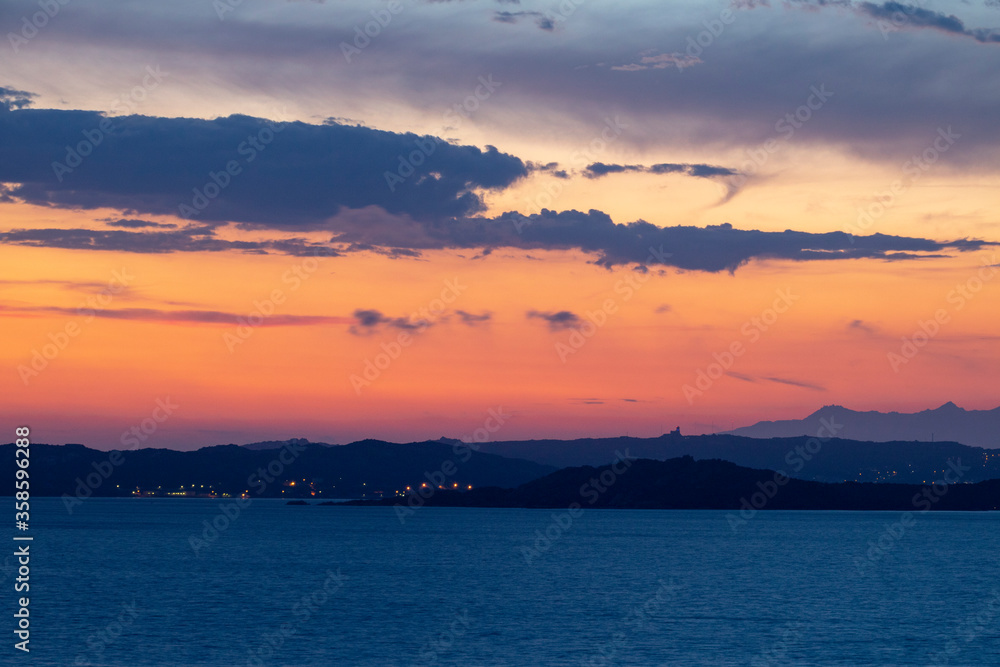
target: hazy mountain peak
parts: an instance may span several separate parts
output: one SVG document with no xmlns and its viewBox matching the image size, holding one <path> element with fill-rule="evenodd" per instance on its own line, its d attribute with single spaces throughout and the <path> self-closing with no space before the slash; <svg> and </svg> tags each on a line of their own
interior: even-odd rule
<svg viewBox="0 0 1000 667">
<path fill-rule="evenodd" d="M 901 412 L 857 411 L 837 405 L 828 405 L 799 420 L 762 421 L 750 426 L 735 429 L 729 433 L 756 438 L 793 437 L 804 435 L 813 436 L 824 432 L 822 420 L 833 419 L 840 427 L 835 436 L 840 438 L 876 442 L 899 441 L 953 441 L 968 445 L 993 448 L 1000 447 L 1000 407 L 990 410 L 967 410 L 949 401 L 938 407 L 911 413 Z"/>
<path fill-rule="evenodd" d="M 242 447 L 255 451 L 275 449 L 279 449 L 287 445 L 308 445 L 313 444 L 326 445 L 326 443 L 311 443 L 307 438 L 292 438 L 282 441 L 265 441 L 246 444 Z"/>
</svg>

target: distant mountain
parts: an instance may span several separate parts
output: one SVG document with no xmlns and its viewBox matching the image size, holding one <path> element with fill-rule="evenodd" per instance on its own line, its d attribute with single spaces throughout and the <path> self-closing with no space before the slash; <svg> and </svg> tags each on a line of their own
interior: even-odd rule
<svg viewBox="0 0 1000 667">
<path fill-rule="evenodd" d="M 836 435 L 847 439 L 879 442 L 890 441 L 950 441 L 972 446 L 995 448 L 1000 447 L 1000 407 L 990 410 L 966 410 L 949 402 L 937 408 L 914 413 L 883 413 L 875 411 L 860 412 L 836 405 L 825 406 L 802 420 L 762 421 L 753 425 L 732 430 L 731 434 L 759 438 L 790 437 L 805 435 L 814 436 L 822 426 L 821 419 L 832 420 L 844 426 Z"/>
<path fill-rule="evenodd" d="M 948 486 L 940 495 L 927 486 L 895 484 L 821 483 L 791 479 L 776 485 L 774 471 L 745 468 L 726 461 L 711 460 L 697 461 L 689 456 L 665 461 L 637 460 L 612 466 L 566 468 L 513 489 L 481 488 L 466 492 L 440 491 L 423 500 L 424 505 L 450 507 L 500 507 L 566 509 L 576 502 L 581 508 L 626 509 L 683 509 L 750 510 L 752 501 L 765 510 L 874 510 L 919 512 L 925 510 L 979 511 L 1000 509 L 1000 480 Z M 406 502 L 397 498 L 373 502 L 380 506 Z M 369 504 L 355 500 L 352 505 Z"/>
<path fill-rule="evenodd" d="M 1000 478 L 1000 452 L 948 442 L 861 442 L 840 439 L 792 438 L 757 439 L 731 435 L 684 436 L 673 433 L 656 438 L 603 438 L 568 441 L 547 440 L 482 443 L 475 452 L 458 441 L 445 439 L 405 444 L 366 440 L 345 445 L 315 444 L 303 439 L 258 443 L 249 446 L 223 445 L 191 451 L 159 449 L 107 452 L 76 445 L 52 446 L 34 443 L 31 449 L 32 490 L 35 495 L 89 494 L 107 496 L 152 495 L 242 495 L 294 498 L 366 498 L 390 496 L 421 484 L 464 488 L 490 486 L 513 488 L 561 468 L 606 465 L 622 454 L 641 459 L 669 460 L 687 455 L 700 460 L 720 459 L 751 468 L 777 470 L 797 479 L 825 482 L 868 482 L 929 483 L 940 478 L 950 461 L 962 462 L 964 483 Z M 13 467 L 14 445 L 0 445 L 0 458 Z"/>
<path fill-rule="evenodd" d="M 310 443 L 307 439 L 301 438 L 294 438 L 284 441 L 264 441 L 242 445 L 244 448 L 255 451 L 261 451 L 281 449 L 287 445 L 308 444 L 314 444 L 324 446 L 337 446 L 324 443 Z"/>
<path fill-rule="evenodd" d="M 689 455 L 697 459 L 722 459 L 742 466 L 779 470 L 794 478 L 826 482 L 858 481 L 868 482 L 924 483 L 938 479 L 949 460 L 961 460 L 963 465 L 971 468 L 962 479 L 969 482 L 1000 478 L 1000 450 L 990 450 L 949 442 L 862 442 L 837 438 L 827 439 L 804 437 L 758 439 L 733 435 L 682 436 L 678 434 L 668 434 L 657 438 L 599 438 L 568 441 L 549 440 L 496 442 L 480 444 L 480 452 L 530 460 L 560 468 L 585 465 L 604 465 L 614 460 L 618 451 L 628 452 L 632 457 L 663 460 Z"/>
<path fill-rule="evenodd" d="M 399 444 L 367 440 L 337 447 L 300 439 L 283 442 L 279 448 L 250 448 L 234 445 L 208 447 L 193 451 L 159 449 L 107 452 L 76 445 L 55 446 L 31 443 L 31 494 L 38 496 L 76 495 L 78 487 L 97 496 L 130 496 L 138 489 L 144 494 L 238 495 L 249 491 L 249 496 L 276 497 L 357 498 L 391 494 L 419 484 L 513 487 L 552 472 L 555 468 L 533 462 L 468 451 L 437 442 Z M 14 469 L 14 444 L 0 445 L 0 457 L 9 471 Z"/>
</svg>

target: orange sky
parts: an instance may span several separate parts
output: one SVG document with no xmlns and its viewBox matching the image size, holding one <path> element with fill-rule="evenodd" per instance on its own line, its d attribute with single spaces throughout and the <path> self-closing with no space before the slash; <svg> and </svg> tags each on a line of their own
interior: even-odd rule
<svg viewBox="0 0 1000 667">
<path fill-rule="evenodd" d="M 461 436 L 481 425 L 491 407 L 513 414 L 497 438 L 633 434 L 651 436 L 678 425 L 687 433 L 720 430 L 766 418 L 794 418 L 835 402 L 860 409 L 917 410 L 952 400 L 967 408 L 994 408 L 990 387 L 1000 368 L 995 335 L 1000 323 L 996 283 L 986 280 L 977 292 L 976 276 L 991 278 L 994 252 L 964 253 L 949 260 L 753 263 L 734 274 L 666 271 L 663 276 L 596 267 L 582 253 L 499 251 L 484 259 L 469 260 L 470 253 L 436 251 L 417 261 L 363 253 L 316 261 L 292 257 L 222 253 L 141 254 L 0 246 L 7 282 L 0 287 L 5 327 L 3 357 L 7 413 L 34 424 L 37 439 L 114 447 L 123 431 L 149 416 L 157 399 L 169 398 L 181 406 L 147 444 L 177 447 L 298 435 L 338 443 L 369 436 L 400 440 Z M 74 311 L 114 280 L 115 272 L 130 279 L 126 289 L 109 297 L 107 309 L 147 308 L 162 311 L 218 311 L 248 316 L 280 292 L 274 315 L 325 316 L 326 323 L 251 327 L 242 338 L 233 324 L 89 318 Z M 445 288 L 450 280 L 462 288 L 445 312 L 364 385 L 350 381 L 396 341 L 401 330 L 385 325 L 363 336 L 350 332 L 353 311 L 371 308 L 399 318 L 427 307 Z M 887 358 L 942 308 L 949 318 L 929 344 L 894 372 Z M 555 330 L 525 313 L 568 310 L 604 323 L 596 328 Z M 37 375 L 26 372 L 33 354 L 76 323 L 80 330 Z M 698 371 L 709 373 L 734 342 L 744 349 L 720 378 L 698 386 Z M 456 312 L 493 313 L 489 322 L 469 326 Z M 768 313 L 780 292 L 793 296 L 786 313 Z M 952 290 L 971 281 L 967 298 Z M 704 389 L 700 394 L 685 394 L 684 385 Z M 5 220 L 33 214 L 16 209 Z"/>
<path fill-rule="evenodd" d="M 587 3 L 549 22 L 552 6 L 504 14 L 488 3 L 411 3 L 356 57 L 345 58 L 340 43 L 372 17 L 364 2 L 247 3 L 221 20 L 199 3 L 72 5 L 16 50 L 0 49 L 0 388 L 9 422 L 30 423 L 36 440 L 110 448 L 168 397 L 179 406 L 142 444 L 180 448 L 296 437 L 342 443 L 370 436 L 399 441 L 465 436 L 483 424 L 491 408 L 511 413 L 496 439 L 719 431 L 765 419 L 798 418 L 833 402 L 862 410 L 918 411 L 952 401 L 968 409 L 997 407 L 996 377 L 1000 376 L 997 187 L 1000 48 L 984 39 L 999 14 L 984 6 L 963 5 L 950 15 L 880 33 L 865 2 L 828 7 L 698 0 Z M 664 228 L 725 226 L 776 233 L 737 271 L 679 270 L 671 262 L 598 266 L 599 254 L 557 248 L 645 246 L 623 225 L 639 220 Z M 338 244 L 343 255 L 316 260 L 291 254 L 169 249 L 161 254 L 102 249 L 45 237 L 44 230 L 127 231 L 132 244 L 158 233 L 232 241 Z M 830 231 L 980 245 L 965 253 L 952 244 L 919 259 L 778 260 L 786 230 L 810 237 L 797 249 L 815 252 Z M 240 153 L 232 138 L 262 117 L 293 127 L 228 189 L 196 223 L 164 212 Z M 513 211 L 529 216 L 545 208 L 558 213 L 594 211 L 617 223 L 553 221 L 547 240 L 472 247 L 461 238 Z M 79 169 L 61 175 L 49 168 L 93 119 L 87 112 L 104 114 L 119 126 Z M 406 132 L 439 137 L 436 156 L 398 191 L 386 188 L 381 175 L 415 139 Z M 685 48 L 728 8 L 734 18 L 693 57 Z M 677 254 L 704 262 L 723 251 L 698 234 Z M 415 332 L 415 321 L 456 283 L 462 286 L 428 328 Z M 916 172 L 912 160 L 939 144 L 942 132 L 957 136 Z M 815 90 L 828 88 L 832 97 L 807 109 Z M 769 141 L 776 146 L 761 163 L 748 163 Z M 786 134 L 788 113 L 810 116 Z M 239 328 L 235 318 L 259 317 L 261 325 Z M 136 219 L 140 227 L 112 227 L 118 218 Z M 485 80 L 500 82 L 478 99 Z"/>
</svg>

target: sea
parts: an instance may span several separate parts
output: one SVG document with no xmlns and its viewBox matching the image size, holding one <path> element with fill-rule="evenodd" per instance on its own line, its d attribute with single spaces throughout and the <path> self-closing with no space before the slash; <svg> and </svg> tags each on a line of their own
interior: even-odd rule
<svg viewBox="0 0 1000 667">
<path fill-rule="evenodd" d="M 391 507 L 289 506 L 283 500 L 254 499 L 241 508 L 230 499 L 88 499 L 70 509 L 58 498 L 33 498 L 31 504 L 29 593 L 14 593 L 19 564 L 12 554 L 1 559 L 8 609 L 1 665 L 226 665 L 339 665 L 356 666 L 433 665 L 1000 665 L 1000 513 L 936 513 L 761 511 L 750 517 L 723 511 L 461 509 L 421 507 L 410 512 Z M 29 596 L 30 654 L 15 649 L 16 599 Z"/>
</svg>

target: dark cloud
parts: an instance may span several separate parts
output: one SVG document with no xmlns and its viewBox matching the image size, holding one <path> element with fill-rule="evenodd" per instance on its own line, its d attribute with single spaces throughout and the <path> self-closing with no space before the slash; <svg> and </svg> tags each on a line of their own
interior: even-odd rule
<svg viewBox="0 0 1000 667">
<path fill-rule="evenodd" d="M 604 164 L 606 163 L 596 162 L 588 165 L 585 170 L 585 175 L 589 178 L 599 178 L 609 174 L 632 172 L 639 173 L 664 174 L 679 173 L 686 174 L 694 177 L 709 178 L 724 176 L 738 176 L 739 172 L 729 168 L 703 164 L 685 164 L 665 163 L 655 164 L 650 166 L 636 165 Z"/>
<path fill-rule="evenodd" d="M 30 105 L 35 95 L 31 93 L 10 88 L 0 87 L 0 111 L 9 111 L 23 108 Z"/>
<path fill-rule="evenodd" d="M 953 250 L 973 250 L 990 244 L 973 240 L 941 241 L 883 235 L 853 236 L 844 233 L 768 232 L 736 229 L 727 224 L 702 228 L 683 226 L 661 228 L 641 220 L 621 225 L 600 211 L 544 211 L 527 217 L 511 212 L 491 219 L 474 215 L 484 208 L 477 190 L 506 188 L 533 170 L 560 172 L 556 163 L 529 165 L 496 149 L 454 146 L 432 138 L 335 124 L 278 123 L 241 115 L 209 120 L 134 116 L 107 118 L 95 112 L 22 109 L 0 108 L 0 183 L 7 183 L 5 194 L 33 203 L 72 208 L 117 207 L 128 214 L 178 214 L 180 205 L 193 205 L 196 192 L 206 200 L 200 223 L 177 229 L 131 217 L 110 221 L 110 225 L 151 231 L 67 229 L 18 229 L 0 233 L 0 242 L 17 245 L 153 253 L 236 250 L 241 252 L 336 256 L 341 253 L 366 250 L 394 257 L 418 257 L 422 251 L 438 249 L 484 249 L 483 257 L 493 248 L 580 250 L 596 254 L 598 263 L 608 267 L 624 264 L 661 265 L 699 271 L 732 271 L 752 260 L 783 259 L 800 261 L 867 258 L 894 260 L 934 257 Z M 274 229 L 323 229 L 332 233 L 328 244 L 302 240 L 234 241 L 217 238 L 215 229 L 227 220 L 243 226 Z M 663 163 L 648 166 L 593 163 L 586 168 L 591 177 L 623 172 L 683 173 L 694 177 L 732 179 L 735 170 L 707 164 Z M 66 159 L 67 146 L 88 154 L 57 175 L 52 164 Z M 227 164 L 239 166 L 239 174 L 226 175 Z M 385 174 L 394 174 L 402 182 L 387 182 Z M 15 90 L 8 98 L 28 100 Z"/>
<path fill-rule="evenodd" d="M 781 384 L 816 391 L 828 391 L 825 387 L 811 383 L 773 376 L 755 376 L 742 374 L 726 370 L 725 375 L 749 383 L 767 382 Z"/>
<path fill-rule="evenodd" d="M 704 63 L 701 59 L 696 56 L 688 55 L 677 52 L 669 53 L 650 53 L 642 54 L 638 61 L 622 65 L 611 66 L 612 70 L 633 72 L 651 69 L 658 69 L 675 68 L 682 71 L 687 68 Z"/>
<path fill-rule="evenodd" d="M 92 317 L 123 320 L 150 321 L 172 324 L 214 324 L 227 325 L 246 324 L 249 313 L 244 314 L 206 310 L 167 310 L 140 308 L 106 309 L 84 307 L 78 308 L 70 308 L 50 306 L 35 306 L 29 307 L 0 305 L 0 312 L 7 316 L 31 316 L 48 315 Z M 256 326 L 296 326 L 346 324 L 353 322 L 353 318 L 334 316 L 314 316 L 274 314 L 261 320 Z"/>
<path fill-rule="evenodd" d="M 659 265 L 710 272 L 733 271 L 752 260 L 782 259 L 800 261 L 825 261 L 841 259 L 872 259 L 897 260 L 935 257 L 946 251 L 967 251 L 997 244 L 983 241 L 965 239 L 948 242 L 886 235 L 854 236 L 841 232 L 813 233 L 788 230 L 781 232 L 736 229 L 729 223 L 702 228 L 690 226 L 660 227 L 644 221 L 616 225 L 604 212 L 592 210 L 588 212 L 544 210 L 529 217 L 509 212 L 487 224 L 483 221 L 471 222 L 447 228 L 453 239 L 460 238 L 465 243 L 499 246 L 556 249 L 577 249 L 598 254 L 596 263 L 609 267 L 622 264 Z"/>
<path fill-rule="evenodd" d="M 667 304 L 662 304 L 656 307 L 655 313 L 660 314 L 665 313 L 672 312 L 673 309 L 671 305 Z"/>
<path fill-rule="evenodd" d="M 647 168 L 639 165 L 630 165 L 608 164 L 597 162 L 587 166 L 585 170 L 585 175 L 589 178 L 599 178 L 605 175 L 630 172 L 638 172 L 640 173 L 648 171 Z"/>
<path fill-rule="evenodd" d="M 805 382 L 771 376 L 773 377 L 766 377 L 760 378 L 766 381 L 807 389 L 815 391 L 826 391 L 826 388 L 821 386 Z"/>
<path fill-rule="evenodd" d="M 1000 43 L 1000 31 L 994 29 L 970 28 L 957 16 L 924 8 L 917 4 L 905 3 L 892 0 L 881 2 L 846 0 L 788 0 L 786 6 L 795 6 L 814 10 L 831 7 L 846 9 L 863 16 L 876 20 L 876 26 L 884 35 L 902 28 L 928 28 L 955 35 L 969 37 L 984 43 Z M 733 0 L 732 7 L 739 9 L 752 9 L 763 6 L 771 6 L 766 0 Z M 986 1 L 988 7 L 991 0 Z"/>
<path fill-rule="evenodd" d="M 572 328 L 581 321 L 578 315 L 569 311 L 543 312 L 532 310 L 526 314 L 529 319 L 539 319 L 547 322 L 550 330 L 557 331 Z"/>
<path fill-rule="evenodd" d="M 549 162 L 551 163 L 544 164 L 528 163 L 529 168 L 531 171 L 548 173 L 556 177 L 564 180 L 570 178 L 569 174 L 566 169 L 561 169 L 558 162 Z"/>
<path fill-rule="evenodd" d="M 159 223 L 151 221 L 136 219 L 126 219 L 122 218 L 118 219 L 108 218 L 98 220 L 109 226 L 136 229 L 141 228 L 177 229 L 178 225 L 169 223 Z"/>
<path fill-rule="evenodd" d="M 669 165 L 660 164 L 649 167 L 653 173 L 664 173 L 657 170 L 666 167 L 675 168 L 679 166 L 688 174 L 695 177 L 709 178 L 721 176 L 736 176 L 740 173 L 730 168 L 701 164 L 689 165 Z"/>
<path fill-rule="evenodd" d="M 982 43 L 1000 43 L 1000 32 L 996 29 L 970 28 L 957 16 L 927 9 L 916 5 L 892 1 L 878 3 L 865 1 L 861 2 L 853 2 L 849 0 L 793 0 L 793 2 L 814 7 L 824 7 L 828 6 L 845 7 L 877 21 L 877 25 L 883 32 L 896 30 L 901 28 L 924 29 L 932 29 L 954 35 L 968 37 Z"/>
<path fill-rule="evenodd" d="M 262 119 L 236 115 L 212 120 L 134 116 L 107 118 L 95 112 L 4 108 L 0 113 L 0 182 L 19 184 L 7 194 L 32 203 L 81 208 L 111 207 L 149 213 L 189 216 L 205 222 L 231 222 L 289 228 L 317 228 L 343 208 L 355 209 L 375 205 L 388 212 L 420 219 L 471 215 L 484 209 L 478 190 L 507 187 L 528 173 L 522 160 L 490 148 L 452 145 L 439 139 L 335 124 L 275 123 Z"/>
<path fill-rule="evenodd" d="M 0 232 L 0 243 L 25 246 L 146 253 L 203 252 L 237 251 L 258 254 L 285 254 L 297 256 L 317 256 L 334 257 L 341 253 L 329 246 L 311 243 L 298 239 L 263 241 L 231 241 L 214 238 L 214 229 L 200 226 L 190 226 L 176 231 L 164 232 L 137 232 L 118 230 L 60 229 L 16 229 L 9 232 Z"/>
<path fill-rule="evenodd" d="M 530 132 L 532 138 L 545 137 L 553 119 L 561 135 L 586 143 L 599 131 L 609 111 L 627 113 L 631 125 L 619 143 L 644 150 L 708 149 L 713 156 L 754 148 L 776 135 L 775 123 L 806 102 L 811 86 L 824 84 L 838 96 L 793 139 L 797 149 L 833 148 L 897 166 L 927 146 L 939 124 L 952 124 L 965 138 L 940 164 L 993 168 L 1000 143 L 996 110 L 1000 101 L 996 50 L 973 39 L 927 39 L 926 30 L 905 30 L 886 42 L 875 28 L 859 22 L 877 22 L 859 9 L 821 13 L 766 11 L 744 12 L 701 53 L 706 63 L 677 75 L 654 69 L 634 77 L 596 64 L 634 61 L 637 47 L 688 56 L 689 41 L 706 29 L 702 22 L 714 17 L 697 12 L 676 12 L 666 3 L 637 12 L 614 12 L 615 31 L 587 23 L 583 6 L 574 16 L 564 44 L 544 44 L 526 31 L 508 31 L 509 48 L 485 48 L 505 26 L 488 20 L 494 10 L 518 7 L 453 2 L 453 16 L 467 38 L 442 40 L 429 4 L 417 2 L 379 35 L 377 45 L 348 65 L 338 48 L 356 23 L 372 20 L 367 8 L 352 2 L 326 4 L 344 10 L 294 14 L 281 21 L 257 21 L 253 13 L 232 13 L 221 27 L 213 12 L 192 11 L 187 2 L 167 5 L 153 18 L 136 3 L 83 3 L 48 24 L 45 37 L 55 56 L 67 59 L 91 47 L 122 55 L 148 51 L 189 77 L 207 68 L 217 73 L 221 90 L 241 90 L 266 97 L 323 95 L 325 91 L 351 91 L 351 108 L 376 108 L 390 100 L 425 112 L 467 97 L 470 83 L 485 72 L 510 83 L 476 117 L 477 124 L 499 135 Z M 262 76 L 261 61 L 281 68 L 281 77 Z M 885 11 L 890 2 L 872 2 L 872 11 Z M 975 33 L 971 17 L 962 23 L 966 32 Z M 760 6 L 765 2 L 744 0 L 738 6 Z M 953 3 L 959 16 L 970 4 Z M 793 2 L 771 2 L 777 8 Z"/>
<path fill-rule="evenodd" d="M 859 319 L 855 319 L 848 324 L 848 329 L 854 331 L 859 331 L 867 335 L 872 335 L 877 332 L 877 328 L 874 326 Z"/>
<path fill-rule="evenodd" d="M 596 255 L 595 263 L 607 267 L 632 264 L 642 267 L 668 266 L 686 270 L 714 272 L 733 271 L 753 260 L 826 261 L 852 259 L 876 259 L 894 261 L 943 257 L 954 251 L 971 251 L 999 244 L 977 240 L 961 239 L 947 242 L 888 235 L 853 236 L 843 232 L 811 233 L 788 230 L 781 232 L 736 229 L 729 223 L 702 228 L 690 226 L 659 227 L 641 220 L 625 224 L 616 223 L 602 211 L 545 211 L 528 216 L 510 212 L 494 218 L 457 218 L 425 222 L 391 216 L 379 211 L 347 212 L 329 222 L 336 231 L 331 244 L 312 243 L 299 239 L 264 241 L 230 241 L 214 237 L 214 227 L 198 226 L 164 232 L 138 232 L 118 230 L 57 229 L 17 230 L 0 234 L 0 242 L 17 245 L 155 253 L 234 250 L 244 252 L 336 257 L 345 252 L 374 251 L 393 257 L 419 257 L 423 250 L 470 249 L 515 248 L 525 250 L 580 250 Z"/>
<path fill-rule="evenodd" d="M 379 311 L 372 309 L 356 309 L 353 314 L 353 323 L 349 330 L 353 335 L 368 335 L 376 331 L 383 326 L 409 331 L 421 331 L 432 325 L 431 320 L 402 317 L 391 318 L 384 315 Z"/>
<path fill-rule="evenodd" d="M 0 279 L 0 286 L 33 286 L 50 285 L 60 287 L 67 290 L 89 293 L 96 293 L 108 289 L 109 285 L 107 282 L 103 283 L 86 281 L 78 281 L 51 279 L 24 280 L 20 279 Z M 128 290 L 131 288 L 121 285 L 115 285 L 116 294 L 120 294 L 124 290 Z"/>
<path fill-rule="evenodd" d="M 479 324 L 489 322 L 492 318 L 492 313 L 486 312 L 479 314 L 475 314 L 462 310 L 457 310 L 456 313 L 464 324 L 471 326 L 475 326 Z"/>
<path fill-rule="evenodd" d="M 368 328 L 374 327 L 384 321 L 383 315 L 378 310 L 359 310 L 354 310 L 354 316 L 357 320 L 358 326 Z"/>
<path fill-rule="evenodd" d="M 493 21 L 504 23 L 514 24 L 523 18 L 533 18 L 537 26 L 541 29 L 547 31 L 553 31 L 555 26 L 553 19 L 538 11 L 494 11 Z"/>
</svg>

